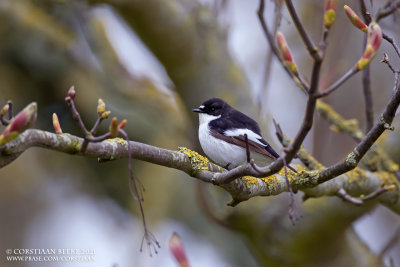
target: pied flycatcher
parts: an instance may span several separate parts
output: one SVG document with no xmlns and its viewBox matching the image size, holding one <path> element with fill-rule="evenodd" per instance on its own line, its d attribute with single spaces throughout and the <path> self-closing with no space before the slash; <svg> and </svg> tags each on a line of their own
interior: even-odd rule
<svg viewBox="0 0 400 267">
<path fill-rule="evenodd" d="M 280 157 L 267 142 L 263 138 L 257 122 L 239 111 L 233 108 L 223 100 L 218 98 L 212 98 L 200 104 L 199 108 L 193 109 L 193 112 L 199 113 L 199 139 L 202 149 L 211 160 L 223 167 L 228 168 L 232 168 L 247 162 L 245 134 L 247 134 L 248 144 L 252 160 L 253 158 L 258 165 L 265 166 Z"/>
</svg>

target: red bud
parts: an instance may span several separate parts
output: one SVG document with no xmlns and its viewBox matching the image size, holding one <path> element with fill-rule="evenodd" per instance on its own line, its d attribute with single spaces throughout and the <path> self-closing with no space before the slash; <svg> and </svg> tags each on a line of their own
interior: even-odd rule
<svg viewBox="0 0 400 267">
<path fill-rule="evenodd" d="M 101 114 L 105 112 L 106 106 L 104 102 L 100 97 L 98 100 L 97 111 L 98 115 L 102 116 L 100 115 L 103 115 Z"/>
<path fill-rule="evenodd" d="M 21 133 L 32 126 L 36 120 L 37 114 L 37 105 L 35 101 L 27 106 L 21 111 L 17 114 L 17 116 L 13 118 L 9 125 L 5 128 L 3 132 L 0 136 L 0 145 L 3 145 L 8 142 L 12 140 L 18 136 Z"/>
<path fill-rule="evenodd" d="M 325 12 L 332 9 L 332 10 L 336 11 L 338 2 L 338 0 L 326 0 L 325 3 Z"/>
<path fill-rule="evenodd" d="M 56 133 L 58 134 L 62 134 L 62 129 L 61 129 L 58 117 L 56 113 L 53 113 L 52 118 L 53 127 L 54 127 Z"/>
<path fill-rule="evenodd" d="M 171 237 L 169 241 L 169 248 L 171 252 L 177 261 L 180 267 L 189 267 L 189 263 L 185 252 L 184 249 L 183 243 L 182 243 L 181 239 L 178 234 L 174 232 Z"/>
<path fill-rule="evenodd" d="M 327 0 L 325 1 L 324 20 L 324 24 L 326 28 L 330 28 L 334 22 L 336 17 L 337 2 L 339 2 L 336 0 Z"/>
<path fill-rule="evenodd" d="M 283 35 L 279 30 L 276 35 L 278 47 L 279 50 L 285 65 L 286 65 L 293 74 L 297 74 L 298 72 L 297 67 L 293 59 L 290 51 L 288 47 L 285 39 Z"/>
<path fill-rule="evenodd" d="M 101 115 L 101 116 L 103 119 L 107 119 L 111 113 L 111 111 L 104 111 Z"/>
<path fill-rule="evenodd" d="M 359 29 L 365 32 L 367 32 L 368 27 L 367 26 L 359 17 L 349 6 L 345 5 L 344 7 L 345 11 L 346 14 L 353 25 Z"/>
<path fill-rule="evenodd" d="M 364 69 L 372 60 L 375 56 L 380 46 L 382 39 L 382 32 L 380 27 L 377 23 L 373 21 L 368 27 L 367 39 L 366 46 L 364 53 L 362 57 L 357 63 L 357 69 L 360 70 Z"/>
<path fill-rule="evenodd" d="M 122 129 L 124 128 L 127 122 L 127 120 L 125 119 L 122 121 L 121 122 L 119 125 L 119 128 Z"/>
<path fill-rule="evenodd" d="M 115 117 L 114 116 L 110 123 L 109 130 L 109 131 L 111 135 L 111 137 L 115 137 L 118 136 L 119 130 L 118 121 L 119 120 Z"/>
<path fill-rule="evenodd" d="M 76 92 L 74 86 L 71 86 L 69 90 L 68 89 L 68 93 L 67 95 L 72 99 L 74 99 L 76 94 Z"/>
</svg>

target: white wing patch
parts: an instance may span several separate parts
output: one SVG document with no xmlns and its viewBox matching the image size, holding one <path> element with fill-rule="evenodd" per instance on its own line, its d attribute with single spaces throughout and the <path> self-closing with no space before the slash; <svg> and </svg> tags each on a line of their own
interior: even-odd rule
<svg viewBox="0 0 400 267">
<path fill-rule="evenodd" d="M 264 147 L 266 145 L 259 141 L 262 137 L 254 132 L 248 129 L 235 129 L 233 130 L 226 130 L 224 133 L 224 135 L 229 136 L 240 136 L 240 135 L 244 136 L 244 134 L 247 134 L 248 139 L 261 145 Z"/>
</svg>

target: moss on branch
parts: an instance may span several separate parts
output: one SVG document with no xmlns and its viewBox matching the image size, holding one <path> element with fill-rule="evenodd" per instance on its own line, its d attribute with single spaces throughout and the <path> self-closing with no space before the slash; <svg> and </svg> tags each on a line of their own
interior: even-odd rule
<svg viewBox="0 0 400 267">
<path fill-rule="evenodd" d="M 316 104 L 316 109 L 320 116 L 327 120 L 331 125 L 331 130 L 335 132 L 348 134 L 359 141 L 363 136 L 363 134 L 356 119 L 352 119 L 346 120 L 339 114 L 330 106 L 324 102 L 319 99 Z"/>
</svg>

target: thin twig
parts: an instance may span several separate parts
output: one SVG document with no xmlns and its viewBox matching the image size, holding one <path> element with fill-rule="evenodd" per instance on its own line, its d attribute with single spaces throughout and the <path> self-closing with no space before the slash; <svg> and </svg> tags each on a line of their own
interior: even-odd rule
<svg viewBox="0 0 400 267">
<path fill-rule="evenodd" d="M 126 144 L 128 152 L 128 160 L 129 180 L 130 190 L 134 198 L 138 201 L 143 225 L 144 233 L 141 245 L 140 251 L 142 251 L 143 243 L 146 239 L 146 243 L 149 249 L 150 256 L 152 256 L 152 250 L 156 255 L 158 252 L 157 248 L 160 248 L 160 244 L 154 236 L 149 230 L 146 223 L 144 211 L 142 202 L 144 201 L 143 193 L 145 189 L 143 185 L 138 178 L 136 178 L 133 172 L 132 163 L 132 150 L 129 144 L 129 138 L 127 133 L 122 129 L 118 125 L 118 133 L 122 135 L 126 141 Z M 76 121 L 83 134 L 84 140 L 81 146 L 80 153 L 85 153 L 87 147 L 90 142 L 95 143 L 103 141 L 108 138 L 112 137 L 111 130 L 103 135 L 97 136 L 93 136 L 103 119 L 107 117 L 103 117 L 105 110 L 105 105 L 103 101 L 101 101 L 102 109 L 99 110 L 99 105 L 98 108 L 98 116 L 96 121 L 93 127 L 90 132 L 89 132 L 84 124 L 78 111 L 76 108 L 74 100 L 75 96 L 75 91 L 73 87 L 68 91 L 68 95 L 65 99 L 73 117 Z"/>
<path fill-rule="evenodd" d="M 12 101 L 8 100 L 10 101 L 7 101 L 8 107 L 9 105 L 8 114 L 8 118 L 6 119 L 11 120 L 13 116 L 13 105 Z"/>
<path fill-rule="evenodd" d="M 362 72 L 362 79 L 363 91 L 365 106 L 366 127 L 365 132 L 368 132 L 373 126 L 374 120 L 373 105 L 371 89 L 370 74 L 370 65 L 367 65 Z M 364 0 L 360 0 L 361 13 L 364 19 L 364 21 L 368 24 L 372 21 L 371 17 L 366 7 L 365 1 Z M 364 42 L 363 47 L 365 47 L 367 38 L 367 36 L 364 37 Z"/>
<path fill-rule="evenodd" d="M 254 159 L 251 159 L 251 156 L 249 147 L 248 138 L 247 134 L 244 134 L 246 146 L 246 153 L 247 163 L 251 165 L 255 171 L 260 172 L 258 168 L 255 163 Z M 229 165 L 230 164 L 226 165 L 229 166 Z M 227 167 L 226 168 L 227 170 Z"/>
<path fill-rule="evenodd" d="M 289 210 L 289 217 L 292 223 L 292 225 L 295 225 L 295 221 L 297 221 L 298 217 L 296 216 L 295 205 L 294 193 L 289 181 L 287 171 L 288 166 L 285 157 L 282 153 L 285 153 L 285 149 L 281 149 L 281 156 L 283 160 L 284 164 L 285 181 L 289 192 L 290 197 Z M 279 141 L 284 145 L 283 143 L 284 135 L 282 130 L 279 124 L 273 118 L 273 122 L 275 127 L 276 135 Z"/>
<path fill-rule="evenodd" d="M 358 70 L 355 66 L 348 71 L 341 77 L 335 82 L 330 86 L 322 92 L 316 95 L 316 98 L 321 98 L 326 96 L 330 94 L 340 87 L 342 84 L 358 72 Z"/>
<path fill-rule="evenodd" d="M 10 122 L 4 118 L 4 117 L 0 115 L 0 121 L 1 125 L 8 126 Z"/>
<path fill-rule="evenodd" d="M 398 9 L 400 8 L 400 1 L 392 5 L 391 6 L 391 7 L 387 9 L 382 11 L 380 10 L 376 16 L 376 21 L 378 22 L 382 19 L 392 14 Z"/>
<path fill-rule="evenodd" d="M 96 134 L 96 132 L 103 119 L 101 115 L 99 115 L 93 127 L 90 131 L 90 132 L 92 135 Z"/>
<path fill-rule="evenodd" d="M 104 134 L 99 136 L 93 137 L 89 137 L 84 140 L 87 140 L 89 142 L 93 142 L 93 143 L 97 142 L 101 142 L 105 140 L 106 139 L 111 138 L 111 134 L 112 133 L 108 132 Z"/>
<path fill-rule="evenodd" d="M 296 154 L 308 133 L 312 127 L 315 108 L 316 103 L 316 99 L 315 95 L 317 91 L 319 83 L 320 73 L 322 63 L 322 59 L 320 60 L 315 60 L 312 72 L 311 82 L 310 87 L 306 109 L 301 126 L 295 138 L 287 150 L 286 156 L 286 160 L 289 164 Z"/>
<path fill-rule="evenodd" d="M 381 187 L 367 195 L 363 197 L 354 197 L 350 196 L 342 187 L 336 194 L 344 200 L 356 205 L 361 205 L 366 201 L 371 200 L 381 195 L 382 194 L 391 190 L 393 190 L 393 186 L 384 186 L 386 187 Z"/>
<path fill-rule="evenodd" d="M 275 120 L 274 118 L 273 121 L 275 128 L 275 133 L 278 139 L 281 143 L 283 143 L 283 139 L 284 137 L 283 132 L 280 126 Z"/>
<path fill-rule="evenodd" d="M 254 159 L 251 159 L 250 162 L 251 167 L 258 173 L 261 174 L 265 172 L 261 170 L 255 163 Z"/>
<path fill-rule="evenodd" d="M 363 75 L 362 79 L 364 96 L 365 106 L 366 126 L 366 132 L 368 132 L 373 126 L 374 117 L 372 95 L 370 81 L 370 66 L 368 65 L 363 71 Z"/>
<path fill-rule="evenodd" d="M 367 132 L 373 127 L 374 119 L 373 104 L 371 88 L 370 77 L 370 65 L 369 65 L 364 68 L 364 69 L 362 73 L 363 95 L 364 95 L 365 107 L 366 125 L 366 129 L 365 131 Z"/>
<path fill-rule="evenodd" d="M 91 135 L 91 134 L 87 129 L 83 122 L 79 113 L 76 108 L 73 98 L 72 98 L 69 96 L 68 95 L 65 99 L 66 102 L 72 114 L 73 119 L 77 122 L 78 126 L 80 129 L 84 137 L 90 137 Z"/>
<path fill-rule="evenodd" d="M 259 9 L 258 7 L 257 14 L 264 33 L 268 42 L 270 48 L 273 53 L 280 62 L 282 67 L 283 67 L 286 72 L 300 89 L 307 94 L 308 94 L 309 87 L 302 77 L 298 74 L 298 75 L 293 74 L 289 69 L 283 62 L 276 46 L 274 37 L 270 32 L 266 23 L 264 16 L 265 2 L 264 0 L 260 0 Z"/>
<path fill-rule="evenodd" d="M 10 122 L 10 120 L 5 119 L 4 116 L 0 115 L 0 121 L 1 125 L 8 126 Z"/>
<path fill-rule="evenodd" d="M 264 94 L 265 95 L 270 76 L 271 72 L 271 68 L 273 60 L 273 52 L 269 50 L 266 61 L 265 66 L 263 79 L 260 92 L 260 95 Z M 282 5 L 277 3 L 275 3 L 274 22 L 272 28 L 274 33 L 276 33 L 281 17 L 281 11 Z M 258 97 L 258 105 L 261 106 L 262 100 L 261 102 L 262 97 Z M 272 37 L 275 38 L 275 36 Z"/>
<path fill-rule="evenodd" d="M 342 188 L 338 190 L 337 195 L 340 197 L 344 200 L 350 203 L 357 205 L 362 205 L 363 203 L 363 201 L 361 199 L 350 196 L 343 188 Z"/>
<path fill-rule="evenodd" d="M 360 0 L 360 5 L 361 13 L 363 17 L 363 18 L 367 25 L 371 22 L 371 18 L 370 14 L 367 9 L 366 6 L 365 2 L 364 0 Z"/>
<path fill-rule="evenodd" d="M 298 31 L 309 53 L 314 59 L 315 60 L 321 60 L 321 56 L 318 53 L 318 49 L 309 36 L 304 27 L 304 26 L 300 20 L 297 13 L 291 0 L 285 0 L 286 5 L 294 23 L 294 24 Z"/>
<path fill-rule="evenodd" d="M 121 133 L 126 141 L 128 152 L 128 165 L 130 180 L 130 185 L 131 191 L 135 199 L 138 201 L 142 220 L 144 233 L 141 245 L 140 251 L 142 251 L 144 239 L 145 240 L 149 250 L 150 256 L 152 256 L 152 248 L 154 253 L 158 255 L 158 250 L 161 246 L 153 234 L 149 230 L 147 226 L 144 211 L 142 201 L 143 203 L 143 192 L 140 188 L 139 190 L 137 182 L 140 181 L 135 176 L 133 172 L 132 165 L 132 151 L 129 144 L 129 139 L 127 133 L 123 129 L 119 129 L 119 133 Z"/>
<path fill-rule="evenodd" d="M 364 201 L 370 200 L 377 197 L 382 194 L 388 191 L 393 190 L 393 186 L 384 186 L 386 187 L 382 187 L 369 194 L 368 195 L 361 198 Z"/>
<path fill-rule="evenodd" d="M 399 86 L 398 85 L 400 70 L 395 69 L 390 62 L 387 53 L 384 53 L 384 58 L 380 61 L 383 63 L 387 64 L 390 69 L 394 74 L 394 85 L 393 90 L 397 90 L 395 89 Z"/>
<path fill-rule="evenodd" d="M 290 201 L 289 204 L 289 208 L 288 212 L 289 218 L 292 223 L 293 227 L 295 224 L 295 220 L 296 222 L 299 218 L 296 215 L 295 200 L 293 190 L 290 184 L 288 177 L 287 170 L 288 166 L 286 161 L 285 158 L 285 154 L 284 156 L 285 151 L 283 148 L 281 151 L 281 158 L 283 159 L 284 165 L 284 175 L 286 183 L 287 189 L 288 187 Z"/>
<path fill-rule="evenodd" d="M 395 38 L 393 38 L 389 36 L 385 33 L 382 34 L 384 35 L 382 35 L 384 39 L 390 43 L 394 48 L 399 58 L 400 58 L 400 50 L 397 44 L 394 39 Z"/>
</svg>

